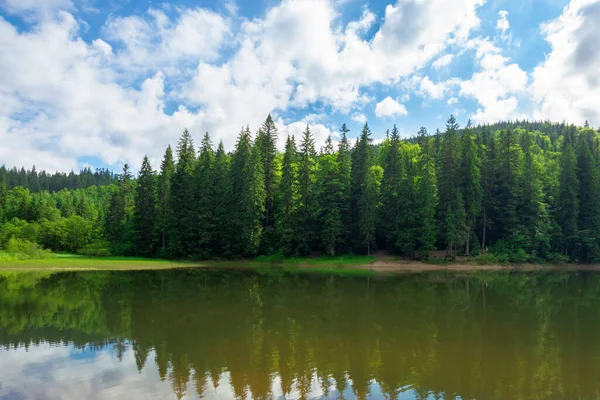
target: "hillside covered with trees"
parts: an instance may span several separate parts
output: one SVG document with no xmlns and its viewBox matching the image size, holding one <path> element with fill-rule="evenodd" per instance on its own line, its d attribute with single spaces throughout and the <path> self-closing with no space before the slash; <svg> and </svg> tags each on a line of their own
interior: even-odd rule
<svg viewBox="0 0 600 400">
<path fill-rule="evenodd" d="M 77 184 L 66 175 L 63 183 L 39 176 L 32 187 L 33 171 L 0 169 L 0 247 L 16 240 L 34 242 L 47 249 L 92 254 L 115 254 L 180 258 L 236 258 L 262 255 L 295 256 L 320 252 L 330 255 L 385 250 L 406 258 L 426 258 L 432 250 L 444 250 L 449 260 L 460 254 L 470 256 L 488 253 L 515 262 L 538 260 L 592 262 L 600 260 L 600 133 L 586 126 L 519 121 L 461 128 L 452 115 L 443 131 L 431 135 L 423 128 L 412 138 L 401 138 L 395 125 L 382 143 L 374 145 L 366 123 L 353 146 L 345 123 L 340 129 L 340 140 L 334 145 L 330 137 L 324 144 L 316 144 L 308 125 L 301 138 L 287 137 L 284 152 L 277 152 L 278 131 L 270 115 L 254 136 L 248 127 L 240 131 L 234 151 L 227 154 L 221 142 L 216 147 L 206 132 L 197 148 L 189 131 L 185 130 L 174 151 L 168 146 L 160 166 L 153 167 L 145 157 L 138 176 L 133 177 L 127 164 L 120 175 L 114 177 L 108 171 L 82 171 Z"/>
</svg>

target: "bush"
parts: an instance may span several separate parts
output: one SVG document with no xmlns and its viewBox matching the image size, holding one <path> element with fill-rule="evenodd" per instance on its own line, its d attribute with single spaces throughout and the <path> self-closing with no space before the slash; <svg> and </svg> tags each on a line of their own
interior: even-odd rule
<svg viewBox="0 0 600 400">
<path fill-rule="evenodd" d="M 17 259 L 23 260 L 28 259 L 37 259 L 50 258 L 53 254 L 48 250 L 44 249 L 36 243 L 21 239 L 11 238 L 8 242 L 6 248 L 7 253 L 13 257 Z"/>
<path fill-rule="evenodd" d="M 267 255 L 262 255 L 256 258 L 256 261 L 266 263 L 282 263 L 285 259 L 285 255 L 281 251 L 274 254 L 266 256 Z"/>
<path fill-rule="evenodd" d="M 81 255 L 95 257 L 106 257 L 112 255 L 110 250 L 111 246 L 109 242 L 102 240 L 96 240 L 78 249 L 77 253 Z"/>
</svg>

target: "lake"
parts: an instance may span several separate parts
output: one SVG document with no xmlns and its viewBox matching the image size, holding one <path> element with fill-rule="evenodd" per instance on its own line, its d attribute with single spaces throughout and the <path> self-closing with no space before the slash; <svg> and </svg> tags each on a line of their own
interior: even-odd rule
<svg viewBox="0 0 600 400">
<path fill-rule="evenodd" d="M 283 273 L 273 269 L 256 272 L 233 270 L 187 270 L 120 272 L 0 273 L 0 399 L 197 399 L 338 398 L 353 399 L 600 399 L 600 274 L 588 272 L 568 273 L 545 272 L 527 273 L 431 273 L 367 278 Z"/>
</svg>

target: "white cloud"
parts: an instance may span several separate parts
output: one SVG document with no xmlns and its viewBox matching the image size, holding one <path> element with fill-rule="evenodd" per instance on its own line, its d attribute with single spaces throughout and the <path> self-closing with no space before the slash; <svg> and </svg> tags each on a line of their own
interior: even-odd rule
<svg viewBox="0 0 600 400">
<path fill-rule="evenodd" d="M 500 33 L 501 38 L 504 40 L 508 40 L 510 38 L 507 34 L 507 32 L 510 27 L 510 25 L 507 17 L 509 13 L 505 10 L 501 10 L 498 14 L 499 17 L 497 23 L 496 28 Z"/>
<path fill-rule="evenodd" d="M 73 9 L 73 3 L 69 0 L 46 0 L 42 1 L 38 0 L 0 0 L 0 7 L 8 12 L 12 14 L 24 14 L 27 19 L 35 19 L 43 17 L 58 10 L 68 10 Z"/>
<path fill-rule="evenodd" d="M 146 152 L 156 166 L 166 143 L 174 144 L 185 126 L 196 136 L 208 130 L 216 143 L 221 138 L 230 150 L 241 127 L 249 124 L 254 131 L 269 112 L 284 113 L 290 107 L 303 107 L 318 102 L 344 114 L 373 100 L 364 90 L 376 83 L 389 84 L 407 77 L 440 56 L 451 45 L 465 45 L 472 29 L 479 26 L 476 10 L 484 0 L 430 1 L 408 0 L 389 5 L 375 33 L 363 38 L 375 24 L 376 16 L 365 7 L 360 18 L 343 26 L 335 2 L 286 0 L 265 12 L 264 17 L 248 20 L 236 16 L 236 10 L 224 5 L 229 11 L 223 15 L 200 8 L 182 8 L 168 14 L 157 9 L 138 15 L 109 18 L 99 37 L 86 41 L 80 37 L 80 25 L 71 14 L 57 10 L 73 8 L 68 0 L 44 1 L 53 12 L 43 14 L 30 30 L 18 31 L 10 22 L 0 19 L 0 140 L 12 146 L 0 148 L 0 158 L 8 164 L 29 165 L 35 161 L 38 168 L 57 169 L 77 168 L 77 157 L 94 156 L 111 165 L 126 162 L 136 166 Z M 406 116 L 405 107 L 390 98 L 376 105 L 380 112 Z M 24 12 L 40 2 L 29 0 L 4 0 L 3 7 L 21 7 L 16 12 Z M 330 130 L 319 122 L 314 129 L 320 140 Z M 176 112 L 166 114 L 167 105 Z"/>
<path fill-rule="evenodd" d="M 434 99 L 442 99 L 449 87 L 449 84 L 453 81 L 444 82 L 440 82 L 436 84 L 431 81 L 427 75 L 420 81 L 419 90 L 420 94 L 427 96 Z"/>
<path fill-rule="evenodd" d="M 122 47 L 117 53 L 119 67 L 128 70 L 148 70 L 175 65 L 171 72 L 177 72 L 181 67 L 178 63 L 185 61 L 216 60 L 225 40 L 230 34 L 228 21 L 219 14 L 199 8 L 194 9 L 181 9 L 173 21 L 162 10 L 150 9 L 146 15 L 110 18 L 104 27 L 103 31 L 107 39 L 114 42 Z"/>
<path fill-rule="evenodd" d="M 356 122 L 363 124 L 367 121 L 367 117 L 363 113 L 359 113 L 357 112 L 352 115 L 351 119 Z"/>
<path fill-rule="evenodd" d="M 600 36 L 600 0 L 573 0 L 564 10 L 560 17 L 542 26 L 542 31 L 551 47 L 551 51 L 543 62 L 533 70 L 531 89 L 536 108 L 534 117 L 540 119 L 565 120 L 572 123 L 583 124 L 586 119 L 593 126 L 600 126 L 600 78 L 598 74 L 600 70 L 600 48 L 598 40 Z"/>
<path fill-rule="evenodd" d="M 447 104 L 449 105 L 456 104 L 458 103 L 458 99 L 455 97 L 451 97 L 453 98 L 448 99 Z"/>
<path fill-rule="evenodd" d="M 408 113 L 404 105 L 399 103 L 388 96 L 380 102 L 376 104 L 375 113 L 377 117 L 388 117 L 396 115 L 399 116 L 404 116 L 408 114 Z"/>
<path fill-rule="evenodd" d="M 476 39 L 471 42 L 471 46 L 475 48 L 476 54 L 476 59 L 482 69 L 473 74 L 471 79 L 457 82 L 461 95 L 473 97 L 479 103 L 479 107 L 472 117 L 473 121 L 477 123 L 494 122 L 502 119 L 523 118 L 523 114 L 518 112 L 519 102 L 515 96 L 525 91 L 527 86 L 528 80 L 527 74 L 515 63 L 509 63 L 509 59 L 503 56 L 498 48 L 487 39 Z"/>
<path fill-rule="evenodd" d="M 448 66 L 453 60 L 455 55 L 451 54 L 446 54 L 435 60 L 432 64 L 432 68 L 437 69 Z"/>
</svg>

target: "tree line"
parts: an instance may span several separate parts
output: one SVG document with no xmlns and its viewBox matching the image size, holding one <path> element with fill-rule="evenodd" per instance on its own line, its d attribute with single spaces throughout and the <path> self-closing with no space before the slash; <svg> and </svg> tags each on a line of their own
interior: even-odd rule
<svg viewBox="0 0 600 400">
<path fill-rule="evenodd" d="M 107 168 L 97 168 L 93 173 L 90 167 L 83 168 L 79 173 L 75 173 L 72 169 L 69 173 L 60 172 L 50 173 L 43 170 L 38 173 L 35 164 L 31 170 L 22 167 L 19 169 L 15 166 L 9 169 L 3 164 L 0 168 L 0 177 L 5 177 L 7 190 L 19 186 L 28 189 L 30 192 L 35 193 L 42 191 L 56 192 L 65 189 L 75 190 L 92 186 L 99 186 L 108 185 L 115 182 L 116 178 L 115 174 Z"/>
<path fill-rule="evenodd" d="M 469 123 L 462 129 L 451 115 L 444 130 L 430 135 L 424 127 L 412 138 L 402 138 L 395 125 L 382 142 L 374 145 L 367 122 L 352 146 L 346 124 L 341 127 L 337 144 L 329 137 L 319 151 L 309 125 L 300 137 L 287 136 L 283 153 L 277 151 L 278 132 L 270 114 L 254 136 L 247 126 L 239 132 L 234 150 L 227 154 L 221 141 L 216 148 L 206 132 L 197 149 L 190 133 L 185 129 L 175 149 L 167 148 L 158 171 L 154 170 L 145 156 L 136 179 L 127 164 L 115 182 L 100 191 L 104 195 L 90 198 L 86 189 L 68 192 L 87 199 L 96 211 L 88 241 L 105 240 L 114 254 L 183 258 L 248 257 L 260 255 L 300 256 L 318 252 L 332 255 L 383 250 L 408 258 L 425 258 L 436 248 L 452 259 L 459 255 L 493 255 L 508 261 L 545 260 L 575 260 L 588 263 L 600 259 L 600 133 L 590 128 L 544 122 L 515 121 L 474 127 Z M 15 214 L 15 196 L 26 204 L 24 189 L 17 187 L 7 192 L 4 178 L 0 180 L 0 199 L 5 223 L 23 216 Z M 63 218 L 70 214 L 63 202 L 54 201 Z M 31 214 L 24 221 L 37 224 L 45 217 Z M 34 207 L 36 196 L 49 194 L 28 194 L 31 198 L 27 207 Z"/>
</svg>

